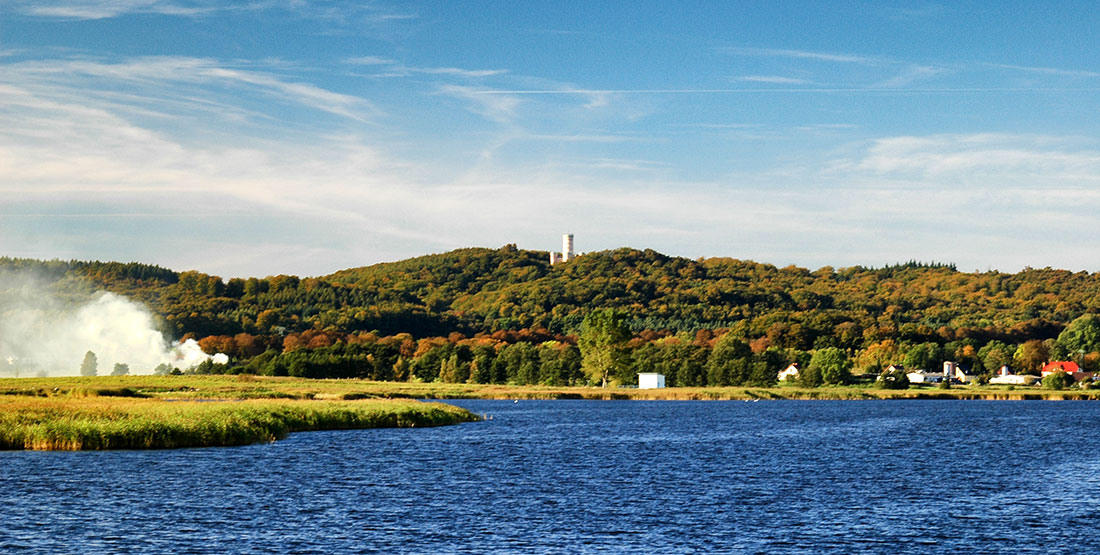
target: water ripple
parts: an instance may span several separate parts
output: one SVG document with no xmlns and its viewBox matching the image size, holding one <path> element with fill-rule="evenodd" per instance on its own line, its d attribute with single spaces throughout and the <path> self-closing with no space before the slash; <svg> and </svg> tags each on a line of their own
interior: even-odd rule
<svg viewBox="0 0 1100 555">
<path fill-rule="evenodd" d="M 439 429 L 342 431 L 295 434 L 281 442 L 235 448 L 75 453 L 0 452 L 1 553 L 484 553 L 488 552 L 589 553 L 999 553 L 1088 553 L 1100 540 L 1095 524 L 1100 500 L 1100 453 L 1090 427 L 1100 403 L 996 403 L 944 401 L 723 403 L 719 402 L 525 402 L 465 401 L 457 403 L 495 420 Z"/>
</svg>

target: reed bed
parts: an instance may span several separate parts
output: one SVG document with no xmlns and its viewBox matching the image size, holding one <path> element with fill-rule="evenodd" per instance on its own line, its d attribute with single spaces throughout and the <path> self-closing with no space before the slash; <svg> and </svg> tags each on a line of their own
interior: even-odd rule
<svg viewBox="0 0 1100 555">
<path fill-rule="evenodd" d="M 149 449 L 243 445 L 277 440 L 292 432 L 317 430 L 437 426 L 477 420 L 477 416 L 463 409 L 445 404 L 389 400 L 338 401 L 280 400 L 171 401 L 162 399 L 131 397 L 77 397 L 62 395 L 43 397 L 19 395 L 0 397 L 0 449 L 66 450 Z"/>
</svg>

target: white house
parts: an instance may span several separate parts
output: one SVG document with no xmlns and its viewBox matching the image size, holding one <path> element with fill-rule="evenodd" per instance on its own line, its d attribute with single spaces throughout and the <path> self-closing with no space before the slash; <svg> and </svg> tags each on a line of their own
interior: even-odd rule
<svg viewBox="0 0 1100 555">
<path fill-rule="evenodd" d="M 911 384 L 930 383 L 942 383 L 944 379 L 943 373 L 928 372 L 923 370 L 914 370 L 906 372 L 906 376 Z"/>
<path fill-rule="evenodd" d="M 799 366 L 797 363 L 793 363 L 783 370 L 779 372 L 777 377 L 778 381 L 792 381 L 798 379 L 799 375 Z"/>
<path fill-rule="evenodd" d="M 996 385 L 1030 385 L 1040 380 L 1040 376 L 1026 375 L 1019 375 L 1010 374 L 1006 375 L 999 375 L 990 379 L 988 383 Z"/>
<path fill-rule="evenodd" d="M 639 383 L 638 388 L 642 389 L 665 388 L 665 375 L 658 373 L 639 373 L 638 376 Z"/>
</svg>

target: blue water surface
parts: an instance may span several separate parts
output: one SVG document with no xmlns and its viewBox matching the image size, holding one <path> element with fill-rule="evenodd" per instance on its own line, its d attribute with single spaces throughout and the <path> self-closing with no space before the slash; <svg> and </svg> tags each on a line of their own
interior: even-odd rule
<svg viewBox="0 0 1100 555">
<path fill-rule="evenodd" d="M 456 401 L 493 420 L 442 428 L 298 433 L 276 443 L 233 448 L 106 452 L 0 452 L 0 553 L 436 553 L 719 552 L 748 553 L 1088 553 L 1100 547 L 1100 442 L 1095 431 L 1100 402 L 874 401 L 666 402 L 618 401 Z"/>
</svg>

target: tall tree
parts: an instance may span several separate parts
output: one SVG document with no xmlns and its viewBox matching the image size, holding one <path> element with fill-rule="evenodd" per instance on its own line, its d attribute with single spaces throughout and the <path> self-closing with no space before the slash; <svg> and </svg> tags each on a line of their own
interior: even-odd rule
<svg viewBox="0 0 1100 555">
<path fill-rule="evenodd" d="M 809 364 L 810 375 L 819 375 L 823 384 L 843 384 L 850 380 L 851 376 L 850 369 L 852 364 L 845 350 L 833 347 L 816 350 L 813 355 Z"/>
<path fill-rule="evenodd" d="M 1085 314 L 1072 321 L 1058 336 L 1055 345 L 1055 353 L 1051 353 L 1057 357 L 1082 362 L 1085 354 L 1100 350 L 1100 316 L 1093 314 Z"/>
<path fill-rule="evenodd" d="M 582 358 L 582 369 L 593 382 L 600 382 L 602 387 L 607 387 L 608 377 L 613 371 L 626 363 L 625 343 L 631 336 L 624 313 L 611 309 L 604 309 L 591 312 L 582 323 L 579 342 Z"/>
<path fill-rule="evenodd" d="M 1014 360 L 1021 373 L 1039 375 L 1040 370 L 1045 362 L 1049 360 L 1050 354 L 1050 349 L 1043 341 L 1037 340 L 1029 340 L 1018 346 L 1014 354 Z"/>
<path fill-rule="evenodd" d="M 97 356 L 91 351 L 87 351 L 80 366 L 80 374 L 83 376 L 95 376 L 97 373 Z"/>
<path fill-rule="evenodd" d="M 741 385 L 749 379 L 753 354 L 748 344 L 738 338 L 733 334 L 728 333 L 718 340 L 711 352 L 707 362 L 707 385 L 718 386 Z"/>
</svg>

